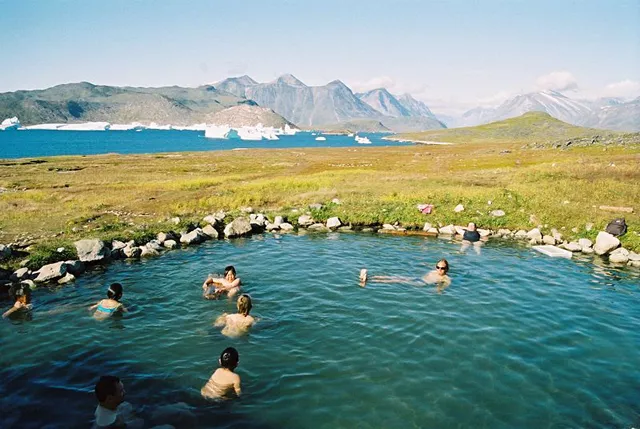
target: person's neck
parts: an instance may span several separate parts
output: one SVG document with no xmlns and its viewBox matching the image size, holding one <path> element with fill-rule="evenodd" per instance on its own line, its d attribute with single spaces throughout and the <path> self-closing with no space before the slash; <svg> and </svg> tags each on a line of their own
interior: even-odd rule
<svg viewBox="0 0 640 429">
<path fill-rule="evenodd" d="M 105 402 L 101 402 L 98 404 L 102 407 L 112 411 L 116 411 L 117 407 L 117 405 Z"/>
</svg>

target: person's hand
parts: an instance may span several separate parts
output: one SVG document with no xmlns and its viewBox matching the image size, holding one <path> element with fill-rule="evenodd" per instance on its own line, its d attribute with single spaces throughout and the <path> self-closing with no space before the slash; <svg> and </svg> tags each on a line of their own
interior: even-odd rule
<svg viewBox="0 0 640 429">
<path fill-rule="evenodd" d="M 26 305 L 19 301 L 16 301 L 14 305 L 15 308 L 18 309 L 26 307 L 24 306 Z"/>
</svg>

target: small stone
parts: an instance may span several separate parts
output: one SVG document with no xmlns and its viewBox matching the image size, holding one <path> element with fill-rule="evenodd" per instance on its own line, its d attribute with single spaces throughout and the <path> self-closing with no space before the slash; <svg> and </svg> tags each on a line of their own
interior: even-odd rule
<svg viewBox="0 0 640 429">
<path fill-rule="evenodd" d="M 587 223 L 585 226 L 585 230 L 587 231 L 591 231 L 593 229 L 594 225 L 593 223 Z"/>
<path fill-rule="evenodd" d="M 170 222 L 176 225 L 180 224 L 181 220 L 179 217 L 174 217 L 170 219 Z"/>
<path fill-rule="evenodd" d="M 488 202 L 487 200 L 487 205 L 492 205 L 492 201 L 490 199 Z"/>
<path fill-rule="evenodd" d="M 458 213 L 464 211 L 464 206 L 462 204 L 458 204 L 454 209 L 454 212 Z"/>
<path fill-rule="evenodd" d="M 628 256 L 630 261 L 640 261 L 640 254 L 636 253 L 632 251 L 630 251 Z"/>
<path fill-rule="evenodd" d="M 273 223 L 276 225 L 280 225 L 281 224 L 285 221 L 284 220 L 282 216 L 276 216 Z"/>
<path fill-rule="evenodd" d="M 126 258 L 139 258 L 141 254 L 141 250 L 139 247 L 135 246 L 127 245 L 122 251 Z"/>
<path fill-rule="evenodd" d="M 253 213 L 254 210 L 253 207 L 243 207 L 242 209 L 241 207 L 241 212 L 248 214 Z"/>
<path fill-rule="evenodd" d="M 534 240 L 538 243 L 542 242 L 543 237 L 539 229 L 535 228 L 526 233 L 526 237 L 530 240 Z"/>
<path fill-rule="evenodd" d="M 115 251 L 123 249 L 125 246 L 126 248 L 126 243 L 123 242 L 118 240 L 113 240 L 111 246 L 112 251 L 116 250 Z"/>
<path fill-rule="evenodd" d="M 163 246 L 168 249 L 173 249 L 177 247 L 178 245 L 176 241 L 174 240 L 167 240 L 163 242 Z"/>
<path fill-rule="evenodd" d="M 427 224 L 426 222 L 423 228 L 423 231 L 427 231 L 432 228 L 432 224 L 427 222 Z"/>
<path fill-rule="evenodd" d="M 382 225 L 382 230 L 395 230 L 396 228 L 395 226 L 387 223 Z"/>
<path fill-rule="evenodd" d="M 374 232 L 374 229 L 370 227 L 366 227 L 362 229 L 362 232 Z"/>
<path fill-rule="evenodd" d="M 341 202 L 338 198 L 334 198 L 333 200 L 332 198 L 332 203 L 338 205 L 342 204 L 341 203 Z"/>
<path fill-rule="evenodd" d="M 279 225 L 280 229 L 280 231 L 285 232 L 289 232 L 294 230 L 294 226 L 289 223 L 284 222 Z"/>
<path fill-rule="evenodd" d="M 65 248 L 64 247 L 60 247 L 56 249 L 57 254 L 58 253 L 61 253 L 65 251 Z"/>
<path fill-rule="evenodd" d="M 251 233 L 252 229 L 249 219 L 244 217 L 240 217 L 235 219 L 230 223 L 225 226 L 224 233 L 225 237 L 229 238 L 247 235 Z"/>
<path fill-rule="evenodd" d="M 564 248 L 572 252 L 581 252 L 582 250 L 582 246 L 578 243 L 574 242 L 570 242 L 563 245 Z"/>
<path fill-rule="evenodd" d="M 75 281 L 76 277 L 72 274 L 71 273 L 67 273 L 65 276 L 58 280 L 57 284 L 64 284 L 69 283 Z"/>
<path fill-rule="evenodd" d="M 584 254 L 593 254 L 594 252 L 593 248 L 587 247 L 582 247 L 581 253 L 582 252 Z"/>
<path fill-rule="evenodd" d="M 572 232 L 576 234 L 580 231 L 579 230 L 577 227 L 575 227 L 571 229 Z"/>
<path fill-rule="evenodd" d="M 505 216 L 506 213 L 502 210 L 495 210 L 491 212 L 490 211 L 490 215 L 494 217 L 500 217 Z"/>
<path fill-rule="evenodd" d="M 323 205 L 319 203 L 314 203 L 309 205 L 309 208 L 313 210 L 319 210 L 323 208 Z"/>
<path fill-rule="evenodd" d="M 219 235 L 217 230 L 210 224 L 209 224 L 202 228 L 202 232 L 212 239 L 217 239 Z"/>
<path fill-rule="evenodd" d="M 542 241 L 544 244 L 551 245 L 555 245 L 556 243 L 556 239 L 553 237 L 548 235 L 544 235 L 542 239 Z"/>
<path fill-rule="evenodd" d="M 274 223 L 266 223 L 266 230 L 269 231 L 275 231 L 280 229 L 280 225 L 279 224 L 277 225 Z"/>
<path fill-rule="evenodd" d="M 583 248 L 591 248 L 593 245 L 592 241 L 586 238 L 580 238 L 578 241 L 578 245 L 579 243 L 582 247 Z"/>
<path fill-rule="evenodd" d="M 298 225 L 302 226 L 303 227 L 307 227 L 313 224 L 314 222 L 313 218 L 309 215 L 303 215 L 298 218 Z"/>
<path fill-rule="evenodd" d="M 618 248 L 609 254 L 609 261 L 613 263 L 615 263 L 626 264 L 629 260 L 629 256 L 630 252 L 627 249 L 623 248 Z"/>
<path fill-rule="evenodd" d="M 527 232 L 524 230 L 519 230 L 515 233 L 514 237 L 518 239 L 522 239 L 527 238 Z"/>
<path fill-rule="evenodd" d="M 446 235 L 455 235 L 456 231 L 454 226 L 452 225 L 448 225 L 439 229 L 439 234 Z"/>
<path fill-rule="evenodd" d="M 139 247 L 140 251 L 140 257 L 147 257 L 158 256 L 159 252 L 153 248 L 147 245 Z"/>
<path fill-rule="evenodd" d="M 215 227 L 218 222 L 218 220 L 215 215 L 209 215 L 205 217 L 204 216 L 203 221 L 206 222 L 211 225 Z"/>
<path fill-rule="evenodd" d="M 28 286 L 31 290 L 35 290 L 37 287 L 36 283 L 33 280 L 27 279 L 20 281 L 20 284 Z"/>
</svg>

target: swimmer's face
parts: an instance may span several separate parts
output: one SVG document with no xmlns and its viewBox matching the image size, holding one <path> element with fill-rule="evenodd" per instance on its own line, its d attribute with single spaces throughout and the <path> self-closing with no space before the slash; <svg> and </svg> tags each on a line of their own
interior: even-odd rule
<svg viewBox="0 0 640 429">
<path fill-rule="evenodd" d="M 235 276 L 233 272 L 229 270 L 225 276 L 225 278 L 226 280 L 231 282 L 231 281 L 235 280 Z"/>
</svg>

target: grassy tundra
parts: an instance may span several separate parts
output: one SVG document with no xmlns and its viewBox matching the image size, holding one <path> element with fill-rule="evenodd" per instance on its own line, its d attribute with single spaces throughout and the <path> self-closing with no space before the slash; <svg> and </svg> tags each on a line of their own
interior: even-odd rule
<svg viewBox="0 0 640 429">
<path fill-rule="evenodd" d="M 625 216 L 630 230 L 621 240 L 626 248 L 640 250 L 640 216 L 636 213 L 619 214 L 600 210 L 599 205 L 637 207 L 640 197 L 640 145 L 593 145 L 588 147 L 524 149 L 522 138 L 514 142 L 484 139 L 481 143 L 435 146 L 267 149 L 168 154 L 72 156 L 0 161 L 0 244 L 20 240 L 33 242 L 32 266 L 55 259 L 55 247 L 64 246 L 72 250 L 71 241 L 82 237 L 142 239 L 162 230 L 181 229 L 167 221 L 177 215 L 185 222 L 199 222 L 203 216 L 221 209 L 233 212 L 247 205 L 271 215 L 283 214 L 294 222 L 310 203 L 327 203 L 338 197 L 342 204 L 329 204 L 312 214 L 319 220 L 338 215 L 343 222 L 363 225 L 399 222 L 406 227 L 422 228 L 425 222 L 447 224 L 465 224 L 470 221 L 489 228 L 529 229 L 538 224 L 545 225 L 543 232 L 555 227 L 566 237 L 593 237 L 614 217 Z M 435 204 L 434 213 L 425 216 L 415 209 L 418 203 Z M 491 217 L 490 212 L 499 209 L 506 211 L 505 217 Z M 460 202 L 466 209 L 454 214 L 453 209 Z M 584 230 L 588 222 L 596 224 L 591 233 Z"/>
</svg>

